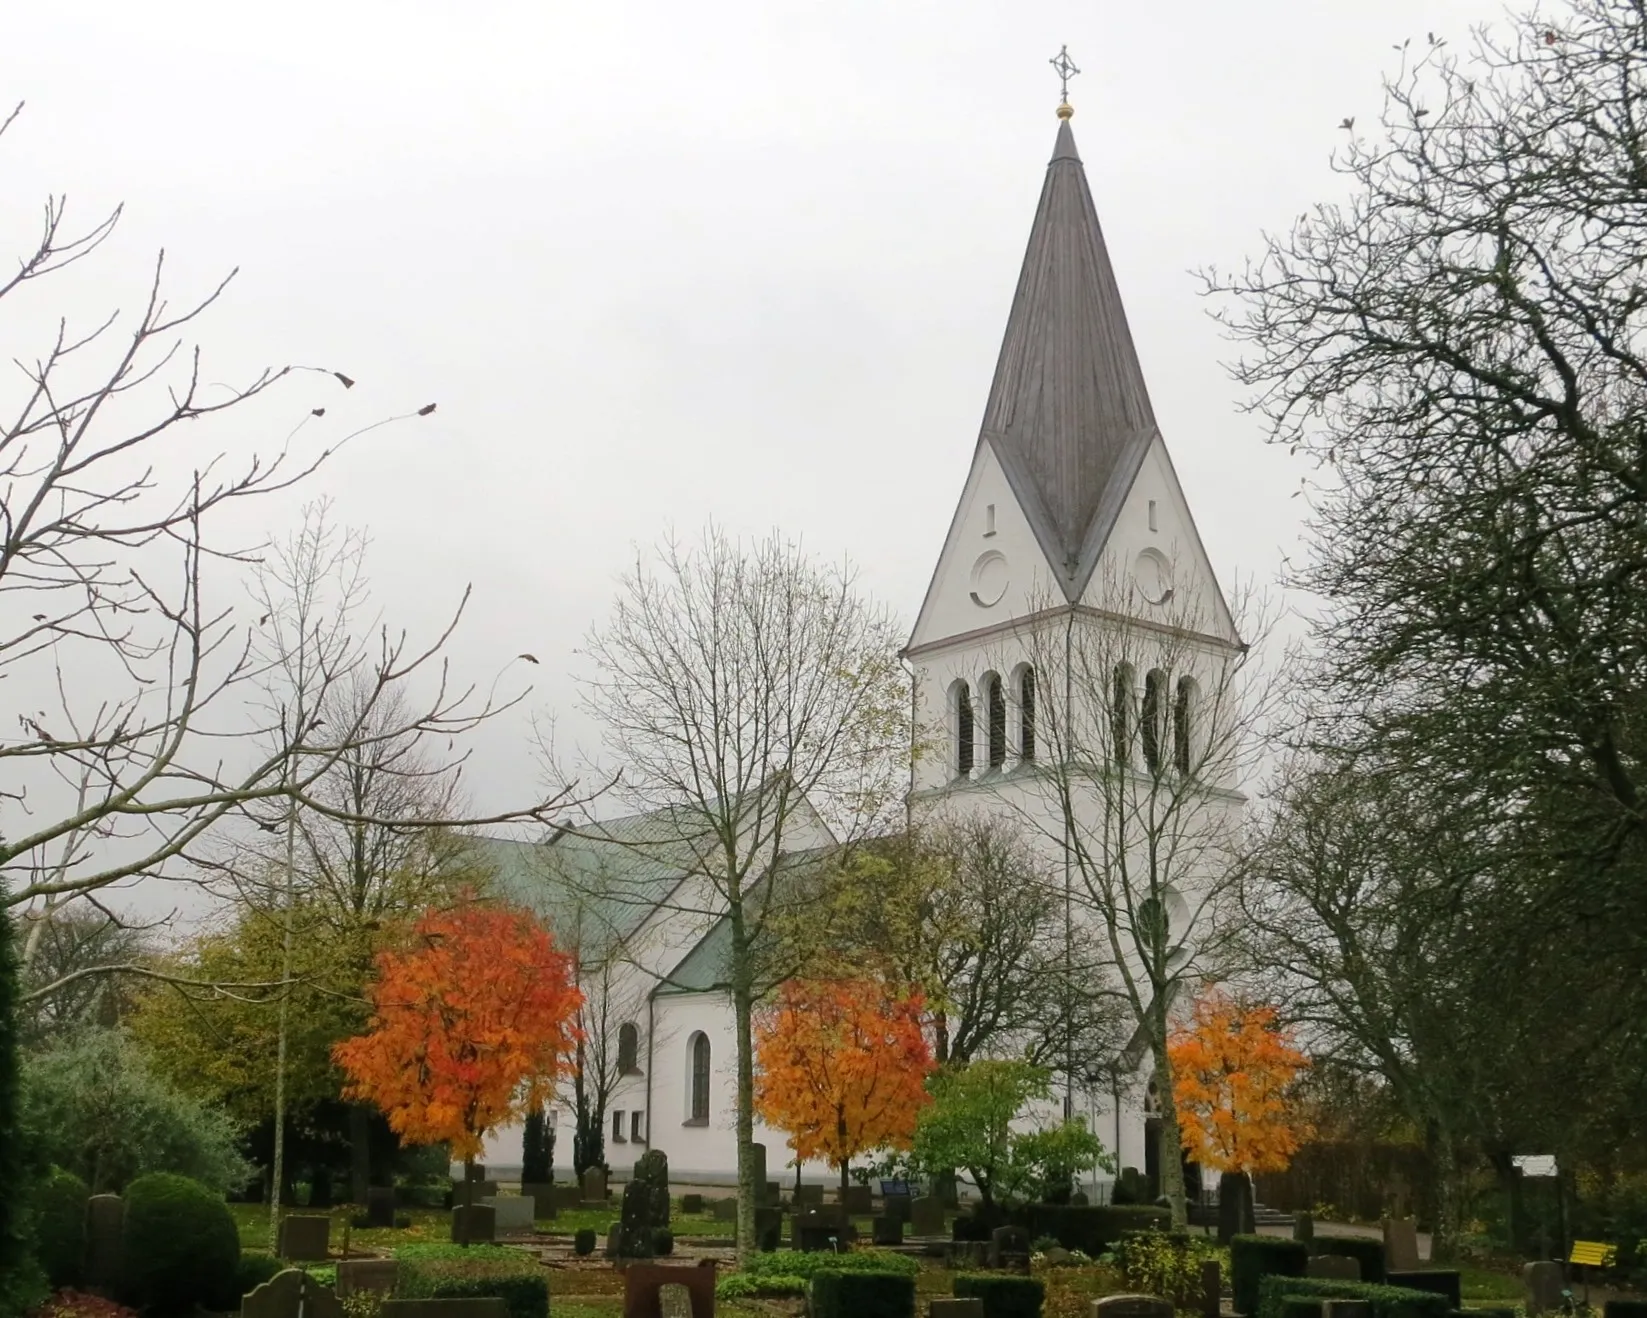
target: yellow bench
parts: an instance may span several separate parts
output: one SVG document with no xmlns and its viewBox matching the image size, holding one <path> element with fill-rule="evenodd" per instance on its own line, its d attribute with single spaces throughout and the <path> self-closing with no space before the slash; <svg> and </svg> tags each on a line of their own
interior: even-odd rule
<svg viewBox="0 0 1647 1318">
<path fill-rule="evenodd" d="M 1617 1247 L 1603 1242 L 1581 1241 L 1574 1241 L 1567 1262 L 1574 1265 L 1607 1268 L 1611 1267 L 1616 1263 Z"/>
</svg>

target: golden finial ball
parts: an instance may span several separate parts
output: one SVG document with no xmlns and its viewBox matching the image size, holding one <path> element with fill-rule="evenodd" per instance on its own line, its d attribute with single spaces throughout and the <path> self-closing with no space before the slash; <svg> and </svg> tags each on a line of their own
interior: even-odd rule
<svg viewBox="0 0 1647 1318">
<path fill-rule="evenodd" d="M 1059 120 L 1068 120 L 1073 116 L 1074 112 L 1073 107 L 1066 101 L 1058 106 L 1056 113 Z"/>
</svg>

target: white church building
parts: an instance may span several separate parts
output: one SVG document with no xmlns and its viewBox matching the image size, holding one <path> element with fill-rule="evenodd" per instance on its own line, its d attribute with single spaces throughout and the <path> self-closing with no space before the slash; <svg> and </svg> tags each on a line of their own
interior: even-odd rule
<svg viewBox="0 0 1647 1318">
<path fill-rule="evenodd" d="M 1038 809 L 1036 778 L 1055 741 L 1047 732 L 1081 717 L 1062 705 L 1070 684 L 1038 663 L 1049 638 L 1120 625 L 1182 643 L 1186 615 L 1204 620 L 1178 651 L 1215 664 L 1241 646 L 1154 417 L 1068 114 L 1064 105 L 992 385 L 962 493 L 905 653 L 915 673 L 916 730 L 941 752 L 916 759 L 911 813 L 982 811 L 1026 816 Z M 600 989 L 612 1008 L 607 1024 L 622 1075 L 606 1111 L 605 1158 L 620 1176 L 649 1147 L 666 1151 L 675 1181 L 725 1185 L 735 1181 L 733 1013 L 724 984 L 725 922 L 685 917 L 670 894 L 690 877 L 648 851 L 644 872 L 625 874 L 626 892 L 656 892 L 656 906 L 635 900 L 586 914 L 625 942 L 627 956 Z M 637 866 L 632 841 L 657 824 L 635 817 L 607 822 L 608 841 L 581 831 L 538 844 L 493 843 L 506 890 L 553 907 L 541 875 Z M 1063 1083 L 1066 1110 L 1082 1115 L 1123 1165 L 1151 1169 L 1147 1055 L 1135 1042 L 1125 1053 L 1124 1079 L 1090 1089 Z M 1199 674 L 1157 671 L 1146 658 L 1136 669 L 1146 709 L 1154 701 L 1159 725 L 1188 743 Z M 490 1166 L 519 1167 L 520 1131 L 498 1131 L 487 1145 Z M 569 1175 L 573 1121 L 564 1103 L 556 1115 L 556 1177 Z M 834 842 L 821 819 L 806 821 L 785 847 L 791 855 Z M 787 1176 L 785 1135 L 756 1125 L 774 1180 Z M 1238 784 L 1224 783 L 1216 809 L 1239 813 Z M 1171 894 L 1167 919 L 1195 910 L 1193 894 Z M 820 1164 L 803 1170 L 808 1180 L 834 1182 L 838 1176 Z M 1059 864 L 1056 820 L 1048 820 L 1049 863 Z M 1105 1174 L 1087 1188 L 1101 1202 L 1110 1178 Z M 560 924 L 566 911 L 544 910 Z"/>
</svg>

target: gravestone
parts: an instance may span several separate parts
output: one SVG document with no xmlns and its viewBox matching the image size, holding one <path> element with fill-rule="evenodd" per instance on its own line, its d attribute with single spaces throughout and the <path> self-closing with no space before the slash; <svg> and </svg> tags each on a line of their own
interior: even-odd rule
<svg viewBox="0 0 1647 1318">
<path fill-rule="evenodd" d="M 459 1206 L 469 1202 L 478 1205 L 486 1198 L 497 1195 L 499 1191 L 498 1182 L 478 1179 L 467 1182 L 455 1180 L 452 1184 L 453 1206 Z"/>
<path fill-rule="evenodd" d="M 1294 1215 L 1293 1234 L 1293 1239 L 1313 1247 L 1314 1233 L 1313 1215 L 1307 1212 L 1299 1212 Z"/>
<path fill-rule="evenodd" d="M 1153 1296 L 1133 1294 L 1120 1294 L 1102 1297 L 1093 1301 L 1091 1307 L 1092 1318 L 1174 1318 L 1174 1307 L 1170 1300 Z"/>
<path fill-rule="evenodd" d="M 1199 1307 L 1202 1318 L 1220 1318 L 1222 1305 L 1221 1266 L 1217 1260 L 1207 1260 L 1202 1263 L 1200 1273 Z"/>
<path fill-rule="evenodd" d="M 804 1184 L 796 1187 L 792 1197 L 793 1206 L 798 1209 L 821 1207 L 824 1202 L 824 1191 L 822 1185 L 808 1185 Z"/>
<path fill-rule="evenodd" d="M 544 1182 L 522 1183 L 521 1195 L 532 1200 L 534 1219 L 553 1219 L 558 1215 L 554 1194 L 555 1187 L 550 1183 Z"/>
<path fill-rule="evenodd" d="M 480 1298 L 404 1299 L 387 1299 L 382 1302 L 380 1318 L 511 1318 L 507 1302 L 501 1298 L 485 1297 Z"/>
<path fill-rule="evenodd" d="M 1385 1218 L 1382 1226 L 1386 1273 L 1416 1271 L 1420 1266 L 1415 1222 L 1411 1218 L 1399 1219 Z"/>
<path fill-rule="evenodd" d="M 604 1168 L 596 1166 L 585 1169 L 581 1182 L 583 1203 L 605 1203 L 608 1198 L 607 1173 Z"/>
<path fill-rule="evenodd" d="M 336 1294 L 341 1298 L 357 1293 L 392 1294 L 396 1286 L 398 1265 L 394 1259 L 341 1259 L 337 1264 Z"/>
<path fill-rule="evenodd" d="M 85 1283 L 89 1289 L 100 1292 L 115 1290 L 122 1284 L 123 1202 L 119 1196 L 111 1194 L 91 1195 L 87 1205 L 86 1228 Z"/>
<path fill-rule="evenodd" d="M 1564 1270 L 1560 1263 L 1551 1261 L 1539 1261 L 1525 1264 L 1523 1271 L 1523 1277 L 1527 1292 L 1526 1306 L 1528 1314 L 1534 1317 L 1545 1312 L 1560 1309 L 1563 1304 L 1563 1292 L 1565 1288 Z"/>
<path fill-rule="evenodd" d="M 755 1218 L 755 1228 L 757 1248 L 764 1252 L 776 1251 L 781 1242 L 783 1216 L 782 1210 L 776 1207 L 765 1207 L 756 1209 Z"/>
<path fill-rule="evenodd" d="M 476 1204 L 469 1206 L 460 1205 L 452 1210 L 451 1242 L 459 1244 L 490 1243 L 496 1239 L 495 1213 L 492 1208 L 484 1204 Z"/>
<path fill-rule="evenodd" d="M 495 1195 L 487 1198 L 483 1203 L 494 1211 L 494 1233 L 502 1235 L 529 1233 L 534 1229 L 535 1200 L 522 1195 L 516 1196 Z"/>
<path fill-rule="evenodd" d="M 757 1187 L 768 1185 L 767 1164 L 767 1150 L 763 1142 L 750 1144 L 750 1156 L 753 1167 L 752 1184 Z M 775 1206 L 778 1202 L 776 1191 L 771 1191 L 766 1203 Z"/>
<path fill-rule="evenodd" d="M 560 1185 L 556 1184 L 551 1187 L 550 1200 L 555 1211 L 570 1211 L 578 1209 L 582 1202 L 582 1187 L 577 1184 Z"/>
<path fill-rule="evenodd" d="M 737 1218 L 737 1198 L 722 1198 L 711 1201 L 710 1207 L 713 1220 L 720 1222 L 735 1222 Z"/>
<path fill-rule="evenodd" d="M 887 1216 L 897 1221 L 901 1224 L 911 1221 L 911 1197 L 907 1194 L 893 1194 L 885 1196 L 883 1212 Z"/>
<path fill-rule="evenodd" d="M 1005 1226 L 993 1229 L 990 1238 L 987 1259 L 988 1266 L 992 1268 L 1010 1267 L 1028 1270 L 1030 1250 L 1030 1242 L 1027 1233 L 1021 1228 L 1013 1226 Z"/>
<path fill-rule="evenodd" d="M 1235 1235 L 1250 1235 L 1255 1233 L 1254 1198 L 1251 1178 L 1244 1172 L 1225 1172 L 1220 1175 L 1217 1235 L 1219 1244 L 1226 1246 Z"/>
<path fill-rule="evenodd" d="M 762 1204 L 768 1207 L 778 1207 L 781 1202 L 781 1189 L 779 1183 L 775 1181 L 765 1181 L 764 1186 Z"/>
<path fill-rule="evenodd" d="M 943 1203 L 936 1197 L 928 1196 L 911 1200 L 911 1234 L 915 1236 L 939 1236 L 945 1234 L 945 1217 Z"/>
<path fill-rule="evenodd" d="M 903 1223 L 892 1217 L 883 1215 L 873 1218 L 873 1244 L 877 1246 L 901 1245 L 903 1241 Z"/>
<path fill-rule="evenodd" d="M 241 1300 L 241 1318 L 300 1318 L 343 1318 L 344 1310 L 338 1297 L 332 1289 L 315 1281 L 303 1270 L 287 1269 L 254 1289 Z"/>
<path fill-rule="evenodd" d="M 623 1318 L 663 1318 L 662 1291 L 665 1286 L 682 1286 L 688 1294 L 692 1318 L 714 1318 L 716 1273 L 714 1259 L 704 1259 L 696 1266 L 641 1264 L 630 1266 L 625 1273 Z"/>
<path fill-rule="evenodd" d="M 283 1260 L 298 1262 L 326 1261 L 329 1256 L 330 1217 L 318 1215 L 291 1215 L 280 1219 L 277 1236 L 277 1257 Z"/>
<path fill-rule="evenodd" d="M 682 1195 L 682 1214 L 700 1215 L 704 1210 L 704 1199 L 701 1193 L 692 1193 Z"/>
<path fill-rule="evenodd" d="M 478 1182 L 487 1180 L 486 1168 L 484 1164 L 474 1163 L 465 1167 L 465 1176 L 467 1180 Z"/>
<path fill-rule="evenodd" d="M 615 1261 L 621 1257 L 622 1233 L 621 1223 L 614 1223 L 610 1225 L 607 1232 L 603 1253 L 603 1257 Z"/>
<path fill-rule="evenodd" d="M 367 1193 L 367 1202 L 366 1207 L 369 1228 L 390 1228 L 394 1227 L 395 1207 L 395 1193 L 393 1187 L 369 1187 Z"/>
<path fill-rule="evenodd" d="M 1310 1278 L 1349 1281 L 1360 1281 L 1360 1263 L 1356 1258 L 1340 1255 L 1324 1254 L 1311 1257 L 1307 1262 L 1305 1276 Z"/>
<path fill-rule="evenodd" d="M 868 1185 L 849 1185 L 842 1191 L 841 1200 L 846 1212 L 853 1216 L 867 1216 L 873 1212 L 872 1190 Z"/>
<path fill-rule="evenodd" d="M 929 1318 L 983 1318 L 984 1313 L 983 1299 L 975 1297 L 935 1297 L 929 1303 Z"/>
</svg>

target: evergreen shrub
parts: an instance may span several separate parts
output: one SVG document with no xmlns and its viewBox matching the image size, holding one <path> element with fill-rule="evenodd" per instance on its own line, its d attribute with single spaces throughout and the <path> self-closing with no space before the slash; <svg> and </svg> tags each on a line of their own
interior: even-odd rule
<svg viewBox="0 0 1647 1318">
<path fill-rule="evenodd" d="M 500 1246 L 428 1244 L 405 1246 L 395 1251 L 397 1266 L 397 1296 L 410 1299 L 503 1298 L 511 1318 L 548 1318 L 549 1302 L 548 1279 L 540 1263 L 525 1252 Z"/>
<path fill-rule="evenodd" d="M 1230 1240 L 1230 1261 L 1231 1284 L 1234 1310 L 1251 1318 L 1259 1312 L 1261 1282 L 1269 1275 L 1303 1278 L 1307 1270 L 1309 1250 L 1305 1243 L 1289 1239 L 1254 1235 L 1237 1235 Z"/>
<path fill-rule="evenodd" d="M 54 1166 L 46 1177 L 37 1184 L 33 1196 L 33 1225 L 36 1257 L 53 1289 L 79 1285 L 86 1240 L 85 1230 L 89 1189 L 79 1176 Z"/>
<path fill-rule="evenodd" d="M 201 1185 L 183 1176 L 161 1172 L 141 1176 L 127 1184 L 124 1199 L 123 1255 L 125 1262 L 124 1292 L 128 1302 L 159 1318 L 190 1313 L 196 1305 L 216 1300 L 233 1287 L 240 1258 L 239 1234 L 225 1201 Z"/>
<path fill-rule="evenodd" d="M 983 1301 L 984 1318 L 1040 1318 L 1045 1296 L 1045 1285 L 1039 1280 L 1027 1277 L 989 1274 L 959 1274 L 953 1280 L 953 1294 L 959 1298 L 977 1298 Z"/>
<path fill-rule="evenodd" d="M 1164 1231 L 1170 1227 L 1171 1219 L 1169 1210 L 1152 1206 L 1138 1205 L 1105 1206 L 1049 1205 L 1041 1204 L 1027 1206 L 1017 1216 L 1032 1238 L 1047 1236 L 1056 1238 L 1065 1249 L 1080 1251 L 1094 1257 L 1107 1251 L 1127 1233 L 1154 1229 Z"/>
<path fill-rule="evenodd" d="M 653 1253 L 659 1257 L 669 1257 L 673 1254 L 674 1242 L 672 1232 L 666 1228 L 660 1228 L 653 1233 Z"/>
<path fill-rule="evenodd" d="M 820 1271 L 869 1272 L 913 1277 L 920 1272 L 920 1262 L 915 1258 L 891 1252 L 859 1250 L 844 1254 L 779 1250 L 751 1257 L 740 1269 L 740 1274 L 761 1277 L 788 1276 L 809 1279 Z"/>
<path fill-rule="evenodd" d="M 1384 1248 L 1381 1240 L 1374 1238 L 1349 1237 L 1329 1235 L 1316 1235 L 1313 1242 L 1316 1253 L 1355 1258 L 1360 1266 L 1360 1281 L 1382 1285 L 1385 1280 Z"/>
<path fill-rule="evenodd" d="M 1262 1278 L 1256 1318 L 1283 1318 L 1283 1304 L 1288 1297 L 1306 1297 L 1314 1299 L 1353 1300 L 1369 1303 L 1373 1318 L 1446 1318 L 1450 1307 L 1445 1297 L 1436 1293 L 1369 1283 L 1298 1277 L 1271 1273 Z"/>
<path fill-rule="evenodd" d="M 577 1256 L 583 1257 L 593 1253 L 597 1242 L 596 1232 L 591 1228 L 584 1227 L 578 1230 L 574 1237 L 574 1251 Z"/>
<path fill-rule="evenodd" d="M 809 1312 L 813 1318 L 915 1318 L 915 1279 L 911 1276 L 892 1273 L 822 1269 L 816 1272 L 811 1279 Z"/>
</svg>

